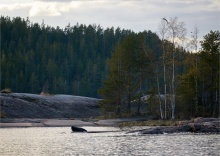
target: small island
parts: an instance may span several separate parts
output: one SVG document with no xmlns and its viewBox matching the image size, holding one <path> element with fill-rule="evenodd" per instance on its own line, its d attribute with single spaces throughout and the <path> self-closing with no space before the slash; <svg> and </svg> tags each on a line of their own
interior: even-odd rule
<svg viewBox="0 0 220 156">
<path fill-rule="evenodd" d="M 158 126 L 151 128 L 139 130 L 131 131 L 127 132 L 130 133 L 134 133 L 138 132 L 140 134 L 157 134 L 176 133 L 183 133 L 187 132 L 192 133 L 211 133 L 220 134 L 220 119 L 218 118 L 203 118 L 199 117 L 188 121 L 181 121 L 177 124 L 174 126 Z"/>
</svg>

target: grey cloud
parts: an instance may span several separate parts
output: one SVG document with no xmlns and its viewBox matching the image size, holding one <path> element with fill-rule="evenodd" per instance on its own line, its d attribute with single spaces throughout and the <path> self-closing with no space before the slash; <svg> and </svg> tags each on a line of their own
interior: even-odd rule
<svg viewBox="0 0 220 156">
<path fill-rule="evenodd" d="M 75 0 L 41 0 L 39 1 L 46 2 L 70 2 Z"/>
<path fill-rule="evenodd" d="M 205 35 L 209 30 L 214 29 L 219 26 L 218 22 L 219 16 L 219 5 L 216 5 L 219 0 L 209 0 L 211 1 L 203 0 L 144 0 L 40 0 L 40 5 L 37 0 L 33 3 L 30 2 L 27 7 L 22 7 L 23 3 L 21 3 L 21 7 L 16 7 L 5 10 L 1 9 L 1 1 L 0 4 L 0 12 L 5 16 L 16 16 L 27 17 L 29 13 L 33 11 L 34 8 L 40 10 L 30 17 L 30 21 L 42 23 L 43 18 L 45 23 L 51 26 L 59 26 L 63 28 L 69 23 L 74 26 L 77 22 L 84 24 L 99 24 L 105 28 L 113 26 L 133 30 L 137 32 L 147 30 L 157 31 L 159 23 L 162 17 L 178 17 L 180 21 L 184 21 L 189 30 L 192 29 L 195 24 L 200 28 L 201 32 L 201 36 Z M 45 10 L 57 13 L 58 16 L 49 16 L 49 13 L 44 13 L 44 16 L 42 15 Z M 50 8 L 44 7 L 41 6 L 47 6 Z M 38 4 L 38 8 L 36 8 Z"/>
<path fill-rule="evenodd" d="M 67 2 L 76 1 L 80 1 L 78 0 L 39 0 L 42 1 L 55 2 Z"/>
</svg>

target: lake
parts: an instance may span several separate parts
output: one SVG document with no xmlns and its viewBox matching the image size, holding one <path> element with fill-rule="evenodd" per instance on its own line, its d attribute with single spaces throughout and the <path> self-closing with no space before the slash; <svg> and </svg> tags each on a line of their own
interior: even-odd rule
<svg viewBox="0 0 220 156">
<path fill-rule="evenodd" d="M 87 156 L 96 155 L 145 155 L 159 156 L 163 155 L 176 156 L 200 156 L 204 155 L 219 156 L 220 144 L 220 135 L 210 134 L 174 134 L 152 135 L 127 134 L 125 129 L 121 131 L 119 128 L 111 127 L 83 127 L 89 131 L 109 131 L 111 132 L 99 133 L 72 133 L 70 127 L 33 127 L 29 128 L 0 128 L 0 155 L 3 156 L 59 156 L 89 155 Z"/>
</svg>

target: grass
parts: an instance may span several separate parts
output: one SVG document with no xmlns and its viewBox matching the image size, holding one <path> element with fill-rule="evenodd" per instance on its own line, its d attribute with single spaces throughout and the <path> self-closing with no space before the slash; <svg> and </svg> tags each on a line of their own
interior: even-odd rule
<svg viewBox="0 0 220 156">
<path fill-rule="evenodd" d="M 106 115 L 96 117 L 97 120 L 104 120 L 111 119 L 124 118 L 129 117 L 125 115 L 124 116 L 122 115 L 108 114 Z"/>
<path fill-rule="evenodd" d="M 146 116 L 146 114 L 139 114 L 138 116 L 136 112 L 126 113 L 128 112 L 123 112 L 118 115 L 114 112 L 107 112 L 102 115 L 95 118 L 98 120 L 102 120 L 111 119 L 126 118 L 138 117 L 142 117 L 142 118 Z"/>
<path fill-rule="evenodd" d="M 148 120 L 146 121 L 140 121 L 128 122 L 124 122 L 119 125 L 121 127 L 125 127 L 140 126 L 171 126 L 180 125 L 178 124 L 182 121 L 178 120 Z"/>
<path fill-rule="evenodd" d="M 119 124 L 119 127 L 124 127 L 141 126 L 152 126 L 150 127 L 155 126 L 172 126 L 179 125 L 186 122 L 187 121 L 180 120 L 176 119 L 178 120 L 151 120 L 141 121 L 137 121 L 123 122 Z M 134 115 L 136 114 L 131 115 L 130 113 L 130 115 L 127 113 L 122 113 L 121 115 L 117 115 L 114 113 L 110 113 L 106 114 L 102 116 L 97 117 L 94 119 L 101 120 L 112 119 L 123 118 L 136 117 L 138 117 Z"/>
</svg>

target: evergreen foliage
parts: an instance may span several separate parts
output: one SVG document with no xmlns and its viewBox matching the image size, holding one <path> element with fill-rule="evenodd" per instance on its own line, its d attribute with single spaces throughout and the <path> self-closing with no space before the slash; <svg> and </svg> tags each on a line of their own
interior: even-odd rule
<svg viewBox="0 0 220 156">
<path fill-rule="evenodd" d="M 0 62 L 1 68 L 1 89 L 10 88 L 14 92 L 39 93 L 47 93 L 44 95 L 61 94 L 68 94 L 92 97 L 102 97 L 100 104 L 105 112 L 114 112 L 118 115 L 135 113 L 140 115 L 140 107 L 142 102 L 145 102 L 147 115 L 154 118 L 169 119 L 175 116 L 177 118 L 188 118 L 200 116 L 207 117 L 219 117 L 219 59 L 220 35 L 219 31 L 212 31 L 206 35 L 201 43 L 202 49 L 197 53 L 186 52 L 183 48 L 164 38 L 162 40 L 154 33 L 150 31 L 146 31 L 139 33 L 135 33 L 131 31 L 113 27 L 105 29 L 98 25 L 89 25 L 77 24 L 72 27 L 69 23 L 64 29 L 51 27 L 44 24 L 31 23 L 28 18 L 26 20 L 19 17 L 13 18 L 1 16 L 1 58 Z M 175 98 L 175 111 L 174 113 L 171 96 Z M 147 98 L 147 101 L 142 99 L 145 94 Z M 172 95 L 172 88 L 176 92 Z M 171 82 L 175 80 L 175 84 Z"/>
<path fill-rule="evenodd" d="M 200 116 L 207 117 L 219 117 L 219 108 L 220 110 L 219 101 L 219 72 L 220 36 L 220 31 L 210 31 L 210 33 L 204 36 L 204 40 L 201 43 L 202 48 L 200 52 L 195 54 L 189 53 L 186 55 L 185 64 L 186 69 L 184 74 L 180 77 L 181 81 L 181 85 L 179 87 L 179 94 L 181 95 L 180 108 L 184 115 L 184 118 L 189 117 L 196 117 Z"/>
<path fill-rule="evenodd" d="M 134 34 L 132 33 L 125 38 L 121 43 L 117 45 L 113 52 L 111 57 L 108 62 L 109 68 L 109 74 L 104 82 L 104 86 L 99 91 L 103 98 L 100 104 L 105 111 L 110 112 L 114 112 L 118 115 L 125 113 L 130 114 L 134 114 L 134 109 L 130 108 L 137 108 L 137 114 L 139 114 L 140 102 L 142 101 L 143 95 L 147 95 L 145 100 L 147 107 L 146 113 L 153 118 L 158 119 L 164 119 L 160 112 L 166 112 L 166 119 L 173 119 L 172 96 L 169 91 L 172 89 L 170 81 L 165 81 L 168 85 L 167 90 L 168 94 L 164 94 L 164 86 L 163 75 L 165 75 L 167 80 L 172 80 L 173 67 L 172 50 L 173 44 L 168 41 L 159 44 L 165 44 L 164 48 L 166 57 L 166 62 L 165 62 L 162 54 L 154 51 L 154 49 L 150 49 L 146 43 L 145 45 L 146 39 L 144 33 Z M 177 90 L 175 95 L 176 103 L 175 117 L 184 119 L 201 116 L 206 117 L 219 117 L 219 49 L 220 45 L 219 38 L 219 31 L 214 32 L 212 31 L 206 35 L 201 43 L 202 49 L 197 53 L 186 52 L 182 47 L 178 46 L 175 49 L 175 90 Z M 164 63 L 166 66 L 166 73 L 163 74 L 164 70 L 163 69 Z M 165 97 L 167 100 L 165 109 Z"/>
<path fill-rule="evenodd" d="M 43 23 L 40 25 L 37 23 L 31 23 L 28 18 L 24 19 L 17 17 L 13 18 L 1 16 L 1 88 L 10 88 L 15 92 L 39 93 L 46 92 L 53 94 L 68 94 L 92 97 L 100 97 L 97 90 L 101 87 L 104 79 L 105 79 L 108 72 L 108 68 L 106 64 L 107 60 L 111 57 L 111 53 L 114 47 L 127 36 L 133 32 L 131 31 L 113 27 L 104 29 L 99 25 L 89 25 L 77 24 L 72 27 L 69 23 L 64 29 L 47 26 Z M 152 35 L 155 39 L 156 35 L 150 32 L 145 32 L 149 39 L 148 44 L 150 47 L 155 45 L 156 43 L 150 40 Z"/>
<path fill-rule="evenodd" d="M 114 50 L 111 58 L 108 63 L 109 67 L 109 74 L 104 82 L 104 86 L 99 90 L 101 95 L 104 99 L 100 103 L 102 107 L 109 111 L 113 111 L 117 114 L 124 112 L 131 114 L 131 107 L 132 101 L 139 99 L 139 104 L 137 110 L 137 114 L 139 114 L 140 104 L 140 99 L 144 94 L 148 94 L 148 88 L 153 88 L 156 83 L 147 83 L 149 84 L 143 83 L 150 80 L 150 78 L 153 78 L 155 74 L 152 67 L 152 59 L 153 59 L 150 55 L 152 50 L 147 48 L 144 42 L 144 38 L 145 32 L 137 34 L 132 33 L 125 38 L 121 43 L 116 46 Z M 112 109 L 108 110 L 110 106 Z"/>
</svg>

